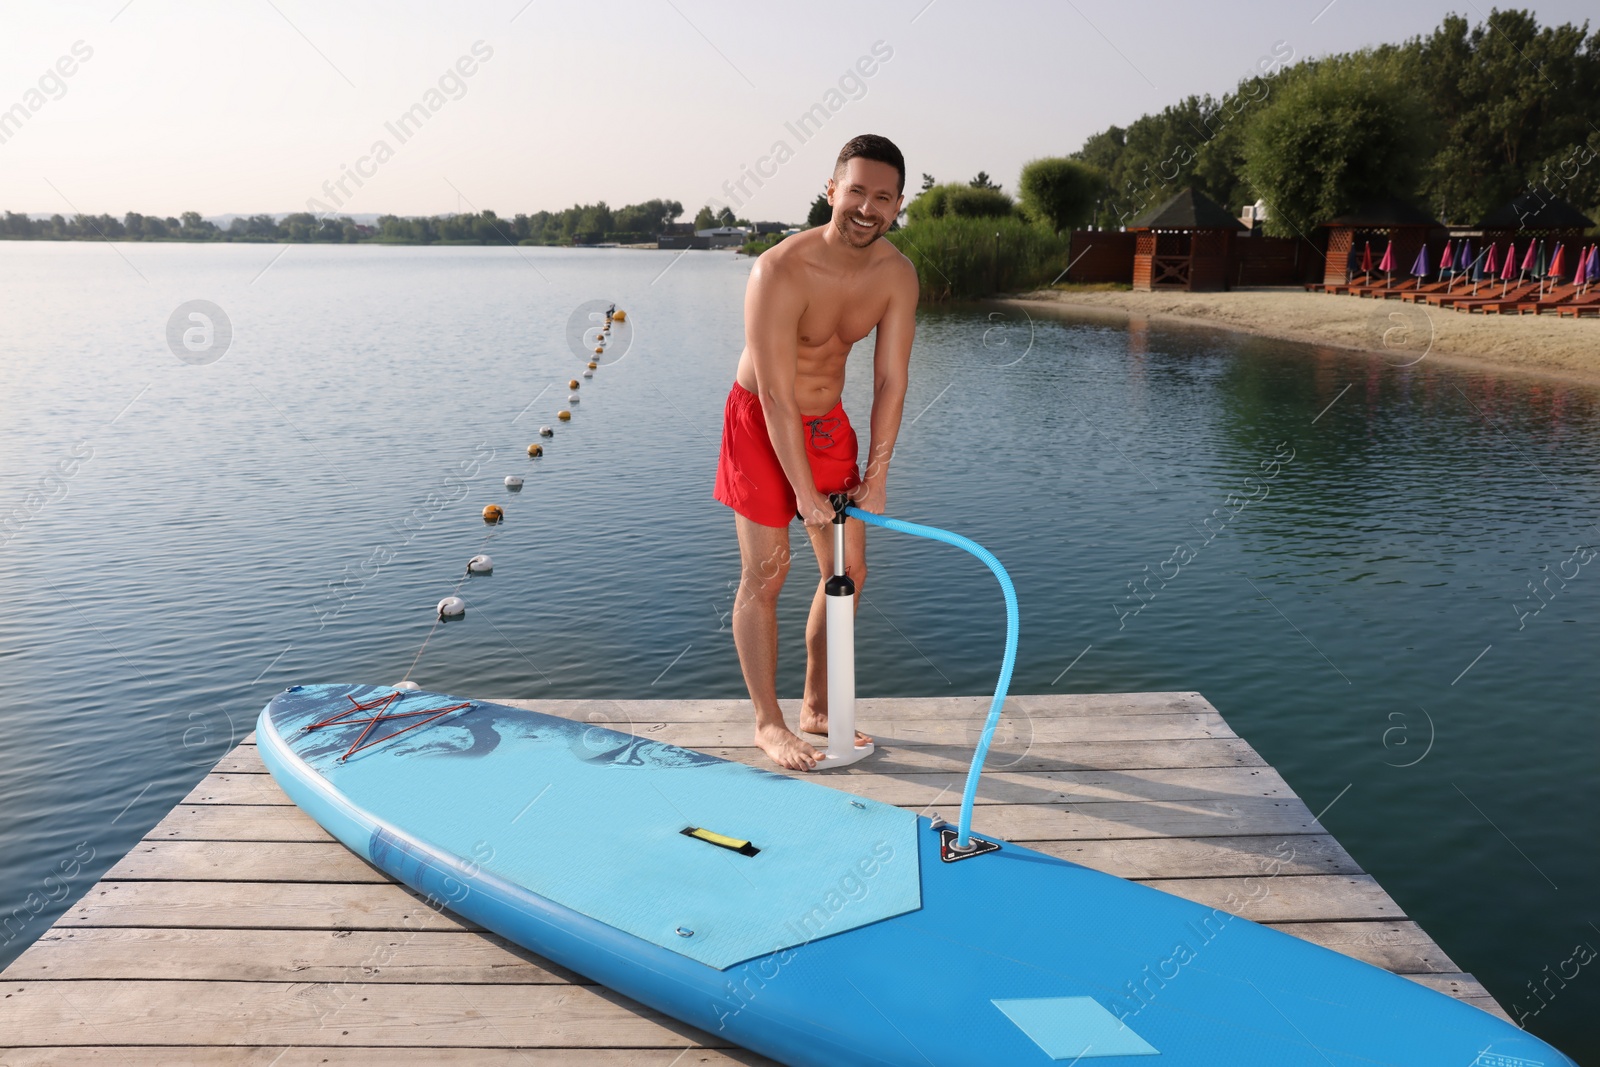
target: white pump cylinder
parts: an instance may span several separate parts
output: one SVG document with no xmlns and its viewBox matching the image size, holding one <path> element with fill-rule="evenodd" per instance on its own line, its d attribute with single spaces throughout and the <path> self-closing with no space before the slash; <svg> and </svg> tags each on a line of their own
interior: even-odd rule
<svg viewBox="0 0 1600 1067">
<path fill-rule="evenodd" d="M 847 766 L 873 753 L 874 744 L 855 745 L 855 710 L 854 617 L 856 599 L 855 583 L 844 573 L 844 522 L 836 521 L 834 525 L 834 576 L 825 584 L 827 681 L 829 724 L 828 747 L 817 767 L 823 769 Z"/>
</svg>

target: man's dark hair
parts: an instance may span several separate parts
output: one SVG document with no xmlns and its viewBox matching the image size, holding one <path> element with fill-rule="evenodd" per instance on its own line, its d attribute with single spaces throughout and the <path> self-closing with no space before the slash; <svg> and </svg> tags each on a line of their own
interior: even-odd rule
<svg viewBox="0 0 1600 1067">
<path fill-rule="evenodd" d="M 854 137 L 845 144 L 837 159 L 834 174 L 836 178 L 850 159 L 858 157 L 891 165 L 898 171 L 898 192 L 903 194 L 906 170 L 903 155 L 896 145 L 885 137 L 873 134 L 865 134 Z"/>
</svg>

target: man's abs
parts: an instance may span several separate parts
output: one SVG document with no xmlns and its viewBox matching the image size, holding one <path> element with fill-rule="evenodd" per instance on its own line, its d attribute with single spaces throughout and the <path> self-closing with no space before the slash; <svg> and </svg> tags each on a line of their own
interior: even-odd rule
<svg viewBox="0 0 1600 1067">
<path fill-rule="evenodd" d="M 845 379 L 845 364 L 851 347 L 834 343 L 809 350 L 803 346 L 799 349 L 794 388 L 797 405 L 802 415 L 820 415 L 829 412 L 840 402 Z M 747 349 L 740 357 L 735 380 L 750 392 L 761 395 L 752 359 Z"/>
</svg>

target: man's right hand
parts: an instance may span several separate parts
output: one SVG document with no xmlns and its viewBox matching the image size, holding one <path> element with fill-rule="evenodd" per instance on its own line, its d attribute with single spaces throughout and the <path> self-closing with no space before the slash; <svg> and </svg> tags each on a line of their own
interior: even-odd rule
<svg viewBox="0 0 1600 1067">
<path fill-rule="evenodd" d="M 797 512 L 807 526 L 825 526 L 833 521 L 835 513 L 832 503 L 828 496 L 812 489 L 807 496 L 799 498 Z"/>
</svg>

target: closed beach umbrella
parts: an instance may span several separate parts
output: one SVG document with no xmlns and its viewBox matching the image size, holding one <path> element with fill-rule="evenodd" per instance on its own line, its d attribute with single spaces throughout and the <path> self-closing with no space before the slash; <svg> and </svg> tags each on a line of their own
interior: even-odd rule
<svg viewBox="0 0 1600 1067">
<path fill-rule="evenodd" d="M 1573 272 L 1572 281 L 1574 285 L 1580 286 L 1584 285 L 1588 261 L 1591 254 L 1591 249 L 1581 249 L 1578 260 Z"/>
<path fill-rule="evenodd" d="M 1419 250 L 1417 257 L 1412 266 L 1410 273 L 1419 280 L 1429 272 L 1427 249 L 1425 243 Z"/>
<path fill-rule="evenodd" d="M 1369 239 L 1365 244 L 1361 262 L 1361 270 L 1363 275 L 1370 276 L 1373 269 L 1371 244 Z"/>
<path fill-rule="evenodd" d="M 1457 269 L 1452 273 L 1450 290 L 1453 290 L 1453 284 L 1457 275 L 1472 270 L 1474 277 L 1474 281 L 1478 281 L 1478 265 L 1474 260 L 1471 251 L 1471 240 L 1468 238 L 1463 241 L 1458 253 Z"/>
<path fill-rule="evenodd" d="M 1591 247 L 1591 253 L 1586 272 L 1586 280 L 1590 285 L 1600 281 L 1600 246 Z"/>
<path fill-rule="evenodd" d="M 1393 242 L 1391 237 L 1386 247 L 1385 251 L 1378 265 L 1378 269 L 1384 271 L 1386 275 L 1386 287 L 1390 281 L 1390 275 L 1394 267 Z"/>
<path fill-rule="evenodd" d="M 1452 255 L 1453 247 L 1453 242 L 1448 238 L 1440 254 L 1439 267 L 1441 277 L 1446 270 L 1454 271 L 1455 265 L 1454 259 Z"/>
<path fill-rule="evenodd" d="M 1488 276 L 1491 280 L 1495 277 L 1498 267 L 1496 246 L 1491 242 L 1482 263 L 1474 269 L 1474 294 L 1476 294 L 1478 285 L 1484 275 Z"/>
<path fill-rule="evenodd" d="M 1538 254 L 1533 276 L 1540 281 L 1539 292 L 1542 297 L 1544 293 L 1544 282 L 1548 277 L 1548 260 L 1544 241 L 1541 240 L 1538 245 Z"/>
<path fill-rule="evenodd" d="M 1530 239 L 1527 251 L 1524 256 L 1520 266 L 1519 273 L 1525 274 L 1533 271 L 1536 263 L 1536 243 Z"/>
<path fill-rule="evenodd" d="M 1555 278 L 1566 276 L 1565 266 L 1564 245 L 1558 244 L 1548 267 L 1547 276 Z"/>
<path fill-rule="evenodd" d="M 1515 250 L 1514 241 L 1508 243 L 1508 248 L 1501 276 L 1503 282 L 1502 297 L 1508 290 L 1510 280 L 1517 276 Z"/>
</svg>

